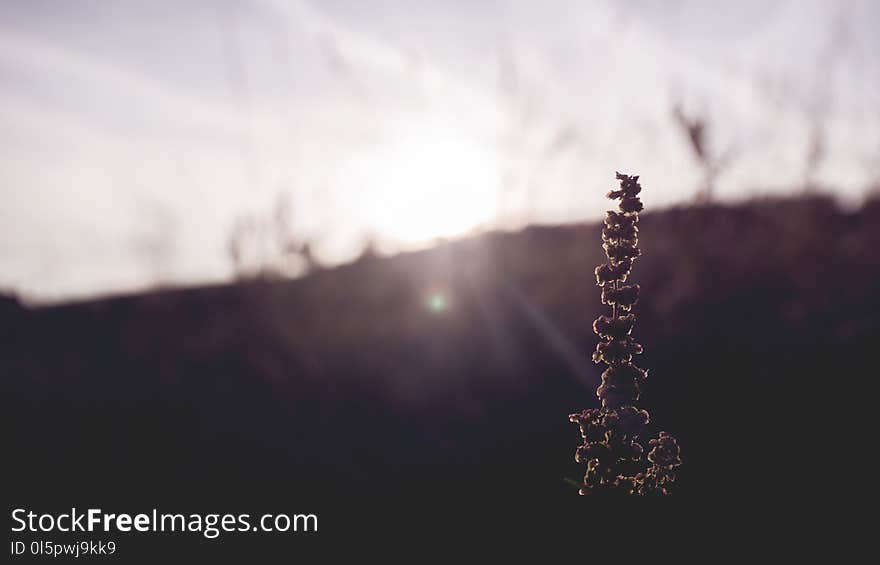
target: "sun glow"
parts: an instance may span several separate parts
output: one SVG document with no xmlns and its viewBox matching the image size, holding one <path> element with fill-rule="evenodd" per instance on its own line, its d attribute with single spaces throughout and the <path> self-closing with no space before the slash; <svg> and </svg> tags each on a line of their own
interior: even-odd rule
<svg viewBox="0 0 880 565">
<path fill-rule="evenodd" d="M 498 160 L 488 143 L 482 142 L 472 132 L 445 124 L 419 122 L 399 128 L 392 137 L 365 156 L 359 168 L 363 174 L 360 180 L 365 189 L 363 211 L 379 238 L 406 247 L 426 243 L 437 238 L 460 235 L 494 220 L 497 213 L 499 178 Z"/>
</svg>

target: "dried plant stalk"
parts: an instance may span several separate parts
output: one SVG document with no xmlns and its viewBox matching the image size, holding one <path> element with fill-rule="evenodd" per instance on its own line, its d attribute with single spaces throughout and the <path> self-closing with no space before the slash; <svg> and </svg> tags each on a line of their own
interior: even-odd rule
<svg viewBox="0 0 880 565">
<path fill-rule="evenodd" d="M 602 303 L 611 307 L 611 316 L 603 315 L 594 321 L 593 327 L 600 340 L 593 355 L 593 361 L 607 365 L 597 392 L 602 407 L 570 415 L 570 421 L 579 425 L 583 442 L 576 450 L 575 461 L 586 464 L 586 473 L 578 493 L 583 495 L 601 492 L 642 495 L 651 494 L 666 494 L 675 479 L 675 470 L 681 464 L 679 448 L 674 437 L 664 432 L 647 443 L 650 451 L 645 462 L 644 449 L 638 439 L 650 419 L 648 412 L 635 406 L 649 373 L 633 363 L 633 357 L 642 353 L 643 348 L 631 335 L 636 319 L 633 309 L 639 299 L 639 284 L 625 284 L 635 261 L 641 254 L 638 244 L 638 222 L 643 206 L 638 194 L 642 191 L 637 177 L 616 173 L 621 186 L 607 194 L 610 199 L 619 200 L 617 211 L 608 211 L 602 233 L 603 246 L 608 261 L 595 269 L 597 284 L 602 290 Z"/>
</svg>

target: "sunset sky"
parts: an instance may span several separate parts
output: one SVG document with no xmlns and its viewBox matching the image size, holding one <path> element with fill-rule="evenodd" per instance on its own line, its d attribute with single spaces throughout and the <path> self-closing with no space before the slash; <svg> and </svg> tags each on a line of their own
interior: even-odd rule
<svg viewBox="0 0 880 565">
<path fill-rule="evenodd" d="M 227 280 L 233 272 L 227 249 L 232 227 L 243 218 L 271 218 L 278 201 L 290 201 L 292 234 L 310 241 L 318 259 L 329 264 L 352 260 L 370 238 L 388 254 L 487 228 L 596 219 L 605 207 L 603 197 L 616 169 L 642 175 L 646 207 L 659 207 L 693 199 L 701 173 L 671 113 L 675 104 L 710 121 L 710 149 L 729 163 L 718 179 L 717 198 L 727 200 L 797 190 L 804 182 L 811 127 L 822 125 L 826 147 L 815 179 L 848 203 L 856 203 L 880 176 L 880 3 L 870 1 L 792 0 L 724 2 L 624 0 L 494 1 L 316 0 L 1 0 L 0 5 L 0 192 L 0 289 L 47 301 L 140 289 L 155 283 L 190 284 Z"/>
</svg>

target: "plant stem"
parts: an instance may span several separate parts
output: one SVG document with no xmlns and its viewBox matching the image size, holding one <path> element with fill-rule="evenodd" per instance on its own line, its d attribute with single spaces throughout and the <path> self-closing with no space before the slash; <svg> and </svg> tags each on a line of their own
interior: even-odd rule
<svg viewBox="0 0 880 565">
<path fill-rule="evenodd" d="M 612 306 L 612 316 L 615 320 L 617 317 L 617 306 L 616 301 Z M 616 291 L 618 288 L 618 281 L 614 280 L 612 288 Z"/>
</svg>

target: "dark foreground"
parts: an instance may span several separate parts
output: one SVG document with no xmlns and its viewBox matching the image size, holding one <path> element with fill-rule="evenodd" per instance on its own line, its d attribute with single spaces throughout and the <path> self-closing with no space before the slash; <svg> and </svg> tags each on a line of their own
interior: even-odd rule
<svg viewBox="0 0 880 565">
<path fill-rule="evenodd" d="M 583 471 L 571 458 L 580 437 L 566 415 L 595 405 L 599 372 L 588 358 L 595 343 L 591 322 L 602 311 L 591 271 L 602 260 L 598 225 L 528 229 L 517 234 L 493 234 L 391 259 L 369 259 L 297 280 L 172 291 L 30 310 L 7 298 L 0 302 L 0 367 L 4 420 L 4 490 L 9 506 L 56 512 L 72 506 L 122 512 L 317 513 L 319 534 L 223 534 L 217 540 L 119 535 L 120 551 L 154 561 L 177 543 L 205 558 L 283 551 L 288 557 L 321 546 L 321 551 L 352 551 L 357 538 L 388 547 L 425 535 L 425 550 L 452 546 L 463 536 L 508 546 L 522 540 L 552 538 L 576 551 L 618 516 L 673 530 L 681 516 L 715 531 L 748 526 L 732 516 L 752 508 L 752 519 L 788 519 L 814 507 L 827 485 L 856 481 L 858 447 L 849 443 L 861 421 L 855 416 L 880 338 L 880 204 L 845 214 L 823 199 L 758 202 L 740 206 L 675 209 L 643 216 L 641 245 L 644 253 L 632 276 L 643 288 L 636 334 L 647 350 L 639 364 L 650 369 L 650 387 L 640 403 L 652 413 L 651 436 L 663 428 L 677 435 L 684 461 L 675 498 L 637 502 L 582 499 L 564 477 L 578 479 Z M 448 307 L 438 313 L 425 305 L 429 292 L 444 293 Z"/>
</svg>

